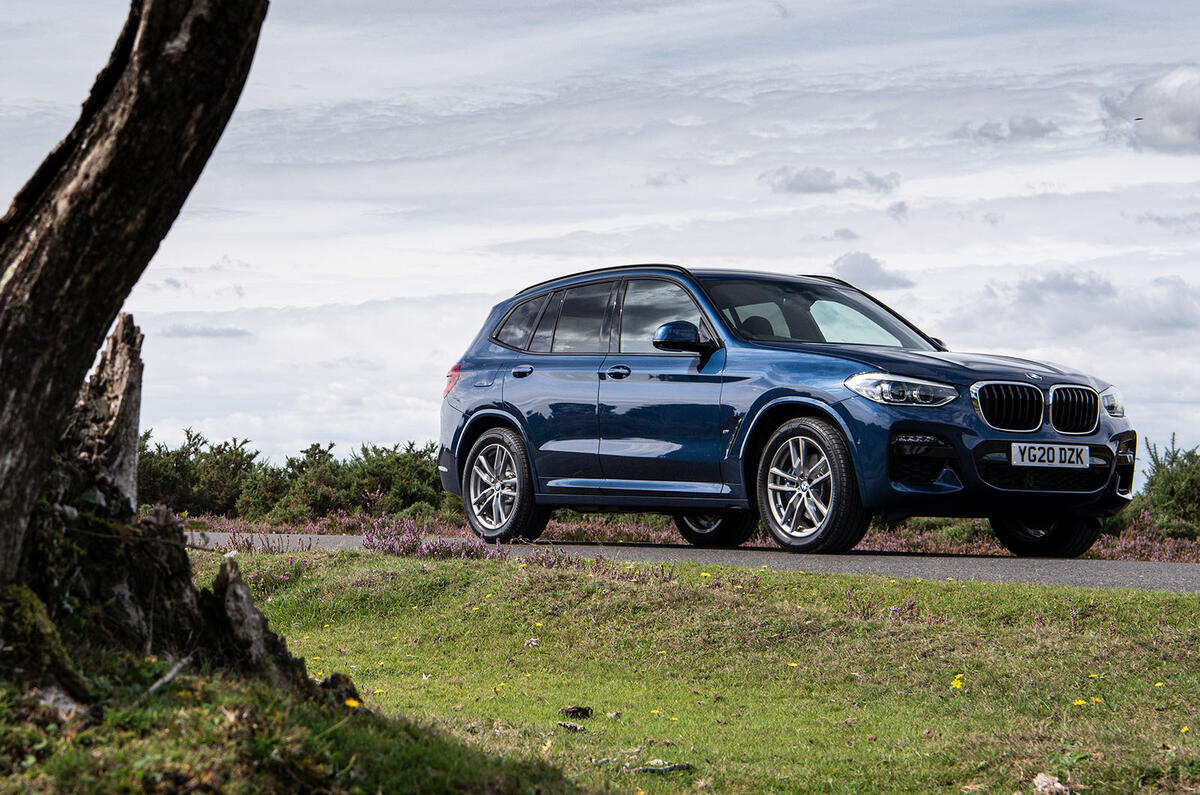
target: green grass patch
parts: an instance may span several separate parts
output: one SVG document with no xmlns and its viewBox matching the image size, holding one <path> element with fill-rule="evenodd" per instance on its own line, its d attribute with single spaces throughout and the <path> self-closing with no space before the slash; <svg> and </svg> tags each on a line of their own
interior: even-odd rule
<svg viewBox="0 0 1200 795">
<path fill-rule="evenodd" d="M 642 564 L 497 561 L 437 561 L 341 551 L 309 555 L 301 576 L 266 578 L 262 608 L 314 674 L 350 673 L 372 708 L 419 721 L 498 759 L 543 761 L 585 788 L 674 792 L 706 787 L 718 792 L 829 791 L 1015 791 L 1043 770 L 1098 793 L 1200 786 L 1200 598 L 1169 594 L 770 572 L 680 564 L 666 570 Z M 241 556 L 243 573 L 282 572 L 296 565 L 283 556 Z M 635 772 L 656 760 L 692 766 L 676 773 Z M 578 704 L 594 708 L 590 719 L 563 718 L 558 708 Z M 215 569 L 214 556 L 196 556 L 202 583 Z M 584 733 L 559 726 L 560 719 L 583 725 Z"/>
<path fill-rule="evenodd" d="M 68 792 L 73 793 L 164 792 L 286 793 L 299 792 L 391 793 L 458 792 L 486 793 L 572 790 L 560 772 L 540 760 L 498 756 L 407 718 L 292 696 L 245 678 L 184 672 L 153 697 L 139 701 L 150 685 L 170 667 L 164 661 L 127 656 L 99 657 L 85 662 L 99 697 L 96 718 L 61 720 L 54 712 L 8 687 L 0 687 L 0 793 Z"/>
</svg>

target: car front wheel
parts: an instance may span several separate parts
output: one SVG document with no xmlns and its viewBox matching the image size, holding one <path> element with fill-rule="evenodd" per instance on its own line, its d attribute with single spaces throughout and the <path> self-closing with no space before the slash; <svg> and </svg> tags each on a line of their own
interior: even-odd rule
<svg viewBox="0 0 1200 795">
<path fill-rule="evenodd" d="M 999 541 L 1014 554 L 1020 557 L 1041 557 L 1072 558 L 1080 556 L 1093 546 L 1103 528 L 1103 521 L 1097 518 L 1057 518 L 1039 519 L 1004 517 L 990 518 L 990 524 Z"/>
<path fill-rule="evenodd" d="M 818 418 L 805 417 L 786 422 L 775 431 L 764 448 L 758 468 L 757 489 L 759 511 L 768 530 L 780 546 L 793 551 L 835 553 L 851 550 L 865 534 L 870 518 L 861 503 L 848 444 L 839 430 L 831 424 Z"/>
<path fill-rule="evenodd" d="M 520 436 L 507 428 L 496 428 L 483 433 L 472 447 L 464 466 L 463 501 L 465 514 L 473 531 L 487 542 L 502 543 L 517 540 L 534 540 L 543 532 L 551 513 L 549 509 L 535 504 L 532 471 L 524 444 Z"/>
</svg>

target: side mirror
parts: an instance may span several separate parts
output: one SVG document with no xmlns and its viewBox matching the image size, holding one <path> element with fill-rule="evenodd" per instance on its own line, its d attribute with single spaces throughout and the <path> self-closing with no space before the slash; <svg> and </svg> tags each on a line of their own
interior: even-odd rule
<svg viewBox="0 0 1200 795">
<path fill-rule="evenodd" d="M 943 341 L 939 338 L 934 337 L 930 337 L 930 339 L 935 345 L 938 348 L 942 351 L 949 351 L 949 349 Z"/>
<path fill-rule="evenodd" d="M 673 321 L 661 325 L 655 332 L 652 341 L 655 348 L 660 350 L 672 352 L 704 352 L 711 349 L 711 344 L 702 341 L 698 327 L 689 321 Z"/>
</svg>

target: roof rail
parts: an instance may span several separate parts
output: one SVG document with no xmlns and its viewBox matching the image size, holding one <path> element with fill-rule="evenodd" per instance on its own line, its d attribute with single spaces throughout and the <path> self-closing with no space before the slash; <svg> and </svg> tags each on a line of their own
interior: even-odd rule
<svg viewBox="0 0 1200 795">
<path fill-rule="evenodd" d="M 817 274 L 800 274 L 805 277 L 822 280 L 835 283 L 852 289 L 858 289 L 853 285 L 839 278 L 827 275 Z"/>
<path fill-rule="evenodd" d="M 521 295 L 539 287 L 572 278 L 640 268 L 663 268 L 687 275 L 691 275 L 688 269 L 678 265 L 657 263 L 646 263 L 642 264 L 633 264 L 592 269 L 564 275 L 545 280 L 527 287 L 518 292 L 517 295 Z"/>
</svg>

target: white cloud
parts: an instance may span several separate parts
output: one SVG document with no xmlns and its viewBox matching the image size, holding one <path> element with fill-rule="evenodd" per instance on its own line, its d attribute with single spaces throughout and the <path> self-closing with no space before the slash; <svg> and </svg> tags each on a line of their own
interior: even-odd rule
<svg viewBox="0 0 1200 795">
<path fill-rule="evenodd" d="M 985 143 L 997 143 L 1034 140 L 1046 137 L 1060 131 L 1054 122 L 1040 120 L 1027 116 L 1012 119 L 1005 123 L 992 121 L 978 124 L 965 124 L 953 132 L 951 137 Z"/>
<path fill-rule="evenodd" d="M 1104 104 L 1114 128 L 1134 147 L 1181 153 L 1200 153 L 1200 68 L 1193 66 L 1179 66 L 1164 74 L 1141 83 L 1122 99 L 1106 98 Z"/>
<path fill-rule="evenodd" d="M 877 259 L 863 252 L 851 252 L 841 256 L 831 265 L 835 276 L 859 288 L 867 291 L 910 287 L 914 286 L 914 282 L 902 273 L 888 269 Z"/>
<path fill-rule="evenodd" d="M 880 175 L 860 168 L 860 177 L 851 177 L 839 178 L 836 172 L 822 167 L 812 167 L 796 168 L 785 166 L 759 174 L 758 180 L 769 185 L 774 192 L 807 194 L 814 193 L 831 193 L 846 189 L 857 189 L 890 194 L 898 185 L 901 179 L 896 172 Z"/>
</svg>

